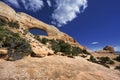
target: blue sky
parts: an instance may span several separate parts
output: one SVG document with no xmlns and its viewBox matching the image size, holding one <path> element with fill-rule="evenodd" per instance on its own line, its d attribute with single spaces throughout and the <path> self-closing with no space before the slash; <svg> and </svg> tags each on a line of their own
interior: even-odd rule
<svg viewBox="0 0 120 80">
<path fill-rule="evenodd" d="M 120 0 L 2 0 L 5 2 L 19 12 L 19 11 L 24 12 L 46 23 L 54 25 L 60 29 L 62 31 L 68 34 L 78 41 L 81 44 L 87 47 L 92 50 L 102 49 L 104 46 L 109 45 L 113 46 L 115 49 L 120 51 Z"/>
</svg>

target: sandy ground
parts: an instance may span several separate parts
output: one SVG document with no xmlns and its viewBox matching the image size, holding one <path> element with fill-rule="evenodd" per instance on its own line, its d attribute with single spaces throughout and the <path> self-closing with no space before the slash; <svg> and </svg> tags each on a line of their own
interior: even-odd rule
<svg viewBox="0 0 120 80">
<path fill-rule="evenodd" d="M 89 62 L 83 58 L 79 57 L 74 58 L 70 58 L 63 56 L 59 56 L 55 55 L 53 56 L 49 56 L 42 58 L 37 58 L 27 57 L 23 59 L 15 61 L 7 61 L 0 59 L 0 80 L 120 80 L 120 71 L 114 70 L 109 69 L 104 67 L 100 65 Z"/>
</svg>

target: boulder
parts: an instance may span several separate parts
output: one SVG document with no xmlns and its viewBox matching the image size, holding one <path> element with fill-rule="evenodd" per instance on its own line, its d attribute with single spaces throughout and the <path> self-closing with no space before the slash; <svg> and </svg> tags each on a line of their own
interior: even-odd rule
<svg viewBox="0 0 120 80">
<path fill-rule="evenodd" d="M 108 45 L 104 47 L 103 50 L 107 52 L 114 53 L 115 51 L 113 47 Z"/>
</svg>

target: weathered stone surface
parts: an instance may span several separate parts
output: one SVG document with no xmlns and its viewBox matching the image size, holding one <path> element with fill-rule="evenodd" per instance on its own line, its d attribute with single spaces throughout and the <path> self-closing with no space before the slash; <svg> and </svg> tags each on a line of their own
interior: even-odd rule
<svg viewBox="0 0 120 80">
<path fill-rule="evenodd" d="M 114 53 L 114 48 L 112 46 L 108 46 L 108 45 L 104 47 L 103 50 L 111 53 Z"/>
<path fill-rule="evenodd" d="M 16 61 L 8 61 L 0 60 L 0 80 L 120 80 L 120 72 L 118 71 L 109 69 L 102 66 L 101 65 L 92 63 L 88 61 L 83 58 L 80 57 L 70 58 L 63 56 L 58 56 L 54 55 L 56 56 L 49 56 L 42 58 L 35 58 L 27 57 L 23 59 Z"/>
<path fill-rule="evenodd" d="M 60 31 L 55 27 L 51 25 L 49 25 L 41 21 L 36 19 L 31 16 L 21 12 L 16 13 L 13 9 L 4 3 L 2 2 L 0 2 L 0 18 L 2 18 L 9 22 L 18 22 L 18 23 L 20 26 L 21 27 L 17 30 L 15 30 L 11 29 L 15 32 L 19 33 L 21 36 L 22 37 L 27 40 L 30 44 L 33 50 L 36 54 L 38 56 L 44 56 L 48 54 L 52 54 L 55 52 L 49 49 L 41 43 L 34 39 L 35 38 L 30 35 L 33 35 L 26 31 L 29 31 L 29 29 L 37 28 L 38 29 L 45 30 L 43 31 L 47 32 L 48 36 L 43 36 L 48 38 L 57 39 L 64 40 L 66 42 L 70 43 L 72 45 L 79 46 L 82 50 L 84 47 L 78 44 L 73 38 L 66 34 Z"/>
</svg>

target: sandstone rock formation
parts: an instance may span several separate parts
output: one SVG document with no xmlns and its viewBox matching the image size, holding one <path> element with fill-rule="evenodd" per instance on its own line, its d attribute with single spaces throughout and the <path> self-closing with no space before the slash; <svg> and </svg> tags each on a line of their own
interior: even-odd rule
<svg viewBox="0 0 120 80">
<path fill-rule="evenodd" d="M 79 57 L 74 58 L 76 59 L 70 58 L 69 58 L 61 56 L 47 56 L 49 57 L 39 58 L 33 58 L 29 57 L 16 61 L 13 62 L 9 61 L 0 60 L 0 80 L 119 80 L 120 78 L 120 72 L 118 71 L 112 70 L 104 67 L 100 65 L 89 62 L 83 58 Z"/>
<path fill-rule="evenodd" d="M 55 27 L 51 25 L 49 25 L 45 23 L 30 16 L 24 13 L 20 12 L 16 13 L 13 9 L 4 3 L 0 1 L 0 18 L 1 18 L 7 21 L 8 22 L 18 22 L 18 23 L 20 27 L 20 28 L 16 30 L 12 29 L 10 29 L 14 32 L 19 33 L 21 37 L 27 40 L 30 44 L 32 48 L 32 49 L 37 56 L 44 56 L 48 54 L 52 54 L 55 52 L 49 49 L 41 43 L 37 41 L 29 31 L 31 29 L 35 28 L 44 30 L 48 35 L 49 36 L 42 36 L 48 38 L 57 39 L 64 40 L 66 42 L 70 43 L 71 45 L 78 46 L 82 49 L 84 49 L 84 47 L 80 45 L 71 37 L 64 33 L 60 31 Z"/>
<path fill-rule="evenodd" d="M 112 46 L 108 46 L 108 45 L 103 48 L 104 51 L 108 51 L 110 53 L 114 53 L 115 52 L 113 47 Z"/>
</svg>

